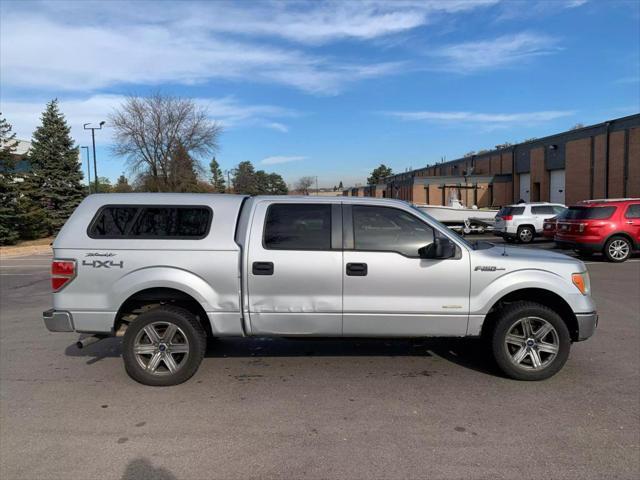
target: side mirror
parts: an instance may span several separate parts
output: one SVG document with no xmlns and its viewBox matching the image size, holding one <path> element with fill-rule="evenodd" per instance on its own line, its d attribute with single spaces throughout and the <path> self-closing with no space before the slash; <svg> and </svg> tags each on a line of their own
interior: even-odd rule
<svg viewBox="0 0 640 480">
<path fill-rule="evenodd" d="M 418 252 L 421 258 L 438 259 L 445 259 L 454 257 L 456 252 L 456 246 L 451 240 L 445 237 L 436 237 L 432 243 L 421 248 L 420 248 Z"/>
</svg>

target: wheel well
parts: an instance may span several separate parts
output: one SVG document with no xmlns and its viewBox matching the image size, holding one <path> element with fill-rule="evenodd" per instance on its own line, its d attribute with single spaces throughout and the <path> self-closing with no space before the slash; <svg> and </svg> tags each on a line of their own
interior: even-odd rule
<svg viewBox="0 0 640 480">
<path fill-rule="evenodd" d="M 534 225 L 530 224 L 522 224 L 517 227 L 517 230 L 519 230 L 524 227 L 528 227 L 532 229 L 534 233 L 534 235 L 536 230 Z"/>
<path fill-rule="evenodd" d="M 614 237 L 623 237 L 629 241 L 632 247 L 632 248 L 636 248 L 640 247 L 640 244 L 636 245 L 636 243 L 634 240 L 628 233 L 624 232 L 617 232 L 608 236 L 603 245 L 606 245 L 607 242 Z"/>
<path fill-rule="evenodd" d="M 566 324 L 571 336 L 572 341 L 577 341 L 579 332 L 578 322 L 571 308 L 563 298 L 556 294 L 548 290 L 536 288 L 527 288 L 518 290 L 511 292 L 498 300 L 490 309 L 483 324 L 481 335 L 483 336 L 490 335 L 497 320 L 499 312 L 507 305 L 514 302 L 524 300 L 538 303 L 548 307 L 555 311 L 563 320 Z"/>
<path fill-rule="evenodd" d="M 206 312 L 200 303 L 188 294 L 179 290 L 170 288 L 150 288 L 138 292 L 130 296 L 121 306 L 115 318 L 114 329 L 116 333 L 124 326 L 128 325 L 132 321 L 140 314 L 153 308 L 160 305 L 167 304 L 174 305 L 185 309 L 194 314 L 206 332 L 208 337 L 212 337 L 213 333 Z"/>
</svg>

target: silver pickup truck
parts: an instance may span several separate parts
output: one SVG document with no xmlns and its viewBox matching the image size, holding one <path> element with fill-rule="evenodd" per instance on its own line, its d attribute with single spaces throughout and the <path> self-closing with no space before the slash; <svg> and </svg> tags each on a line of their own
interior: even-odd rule
<svg viewBox="0 0 640 480">
<path fill-rule="evenodd" d="M 173 385 L 186 381 L 196 372 L 205 353 L 207 337 L 239 336 L 328 337 L 485 337 L 501 370 L 509 377 L 524 380 L 544 380 L 561 369 L 568 357 L 571 343 L 589 338 L 598 324 L 587 271 L 583 262 L 558 253 L 480 243 L 470 244 L 421 211 L 404 202 L 387 199 L 189 194 L 143 194 L 90 195 L 82 202 L 55 239 L 52 266 L 53 308 L 43 314 L 46 327 L 53 332 L 76 332 L 93 334 L 79 341 L 79 347 L 107 336 L 123 336 L 124 368 L 133 379 L 148 385 Z"/>
</svg>

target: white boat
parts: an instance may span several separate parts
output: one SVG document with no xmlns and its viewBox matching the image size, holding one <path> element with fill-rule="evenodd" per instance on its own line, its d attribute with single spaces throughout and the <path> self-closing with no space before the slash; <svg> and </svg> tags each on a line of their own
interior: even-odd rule
<svg viewBox="0 0 640 480">
<path fill-rule="evenodd" d="M 427 205 L 415 204 L 417 208 L 425 212 L 437 220 L 446 225 L 471 225 L 475 223 L 489 224 L 493 224 L 496 215 L 499 210 L 487 209 L 479 209 L 475 204 L 470 208 L 464 206 L 458 198 L 456 194 L 452 192 L 448 206 Z"/>
</svg>

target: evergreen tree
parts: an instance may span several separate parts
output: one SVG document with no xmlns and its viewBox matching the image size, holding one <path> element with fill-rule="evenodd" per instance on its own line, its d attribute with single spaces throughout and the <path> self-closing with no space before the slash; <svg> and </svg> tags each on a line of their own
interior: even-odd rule
<svg viewBox="0 0 640 480">
<path fill-rule="evenodd" d="M 243 194 L 254 195 L 258 194 L 258 188 L 256 176 L 256 173 L 253 166 L 250 161 L 244 161 L 239 163 L 233 172 L 233 187 L 234 193 Z"/>
<path fill-rule="evenodd" d="M 288 188 L 284 180 L 281 175 L 275 173 L 267 174 L 268 186 L 268 194 L 275 195 L 288 195 Z"/>
<path fill-rule="evenodd" d="M 343 188 L 343 183 L 344 182 L 340 181 L 338 187 L 339 190 L 343 190 L 344 186 Z"/>
<path fill-rule="evenodd" d="M 213 157 L 210 163 L 211 180 L 211 184 L 213 185 L 214 192 L 219 193 L 223 193 L 226 191 L 226 187 L 225 183 L 224 176 L 217 161 L 215 157 Z"/>
<path fill-rule="evenodd" d="M 25 227 L 35 236 L 41 230 L 39 210 L 44 209 L 46 213 L 43 228 L 49 234 L 53 234 L 59 230 L 83 198 L 84 193 L 78 147 L 74 143 L 70 135 L 70 129 L 63 114 L 59 110 L 57 98 L 48 103 L 41 117 L 42 124 L 34 132 L 29 156 L 32 172 L 25 180 L 25 193 L 29 201 L 27 216 L 29 224 Z"/>
<path fill-rule="evenodd" d="M 14 155 L 17 146 L 16 135 L 12 130 L 12 126 L 0 115 L 0 245 L 14 244 L 19 238 L 19 217 L 18 200 L 19 196 L 18 185 L 15 179 L 14 173 L 17 161 Z"/>
<path fill-rule="evenodd" d="M 386 177 L 392 175 L 392 169 L 382 164 L 380 166 L 373 170 L 370 177 L 368 177 L 367 182 L 370 185 L 374 185 L 379 183 Z"/>
<path fill-rule="evenodd" d="M 168 174 L 168 191 L 175 192 L 195 192 L 198 182 L 196 170 L 196 165 L 194 159 L 192 158 L 182 142 L 179 142 L 171 156 L 170 161 Z"/>
<path fill-rule="evenodd" d="M 117 180 L 116 184 L 113 186 L 112 191 L 116 193 L 125 193 L 132 192 L 133 190 L 131 186 L 128 182 L 128 180 L 124 174 L 121 174 Z"/>
</svg>

